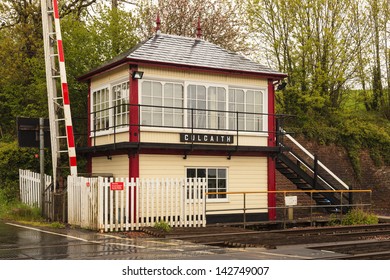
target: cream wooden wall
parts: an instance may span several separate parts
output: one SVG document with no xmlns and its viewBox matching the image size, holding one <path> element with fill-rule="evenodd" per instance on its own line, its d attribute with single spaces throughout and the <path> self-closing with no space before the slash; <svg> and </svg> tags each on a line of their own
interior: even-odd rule
<svg viewBox="0 0 390 280">
<path fill-rule="evenodd" d="M 111 160 L 107 159 L 107 157 L 106 156 L 100 157 L 93 157 L 92 160 L 92 173 L 112 173 L 114 177 L 121 178 L 125 178 L 129 176 L 129 160 L 127 155 L 114 155 Z"/>
<path fill-rule="evenodd" d="M 188 156 L 186 160 L 180 155 L 140 155 L 140 178 L 181 178 L 186 177 L 186 167 L 216 167 L 227 168 L 228 172 L 228 192 L 234 192 L 267 191 L 267 159 L 264 157 L 239 157 L 232 156 L 229 161 L 226 157 L 214 156 Z M 207 202 L 207 210 L 215 210 L 241 208 L 243 207 L 243 194 L 230 194 L 226 202 Z M 267 207 L 267 193 L 262 194 L 247 194 L 247 207 Z M 219 214 L 240 213 L 239 211 L 228 211 L 226 212 L 219 212 Z M 247 212 L 267 212 L 267 208 L 260 210 L 255 210 Z"/>
</svg>

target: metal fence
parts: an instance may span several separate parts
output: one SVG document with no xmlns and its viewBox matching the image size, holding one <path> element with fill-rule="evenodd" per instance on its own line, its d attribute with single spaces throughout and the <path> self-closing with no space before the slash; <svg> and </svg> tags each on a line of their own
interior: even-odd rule
<svg viewBox="0 0 390 280">
<path fill-rule="evenodd" d="M 207 195 L 224 194 L 230 196 L 241 196 L 242 207 L 228 208 L 216 210 L 206 209 L 206 215 L 225 214 L 223 213 L 234 211 L 242 214 L 242 222 L 245 228 L 247 224 L 247 218 L 248 214 L 261 211 L 266 212 L 274 208 L 278 213 L 279 221 L 285 225 L 288 220 L 293 218 L 293 213 L 300 213 L 300 216 L 306 219 L 312 224 L 313 224 L 315 218 L 320 214 L 322 217 L 328 215 L 326 209 L 334 209 L 334 214 L 335 218 L 341 218 L 345 209 L 358 208 L 370 209 L 372 205 L 372 190 L 288 190 L 281 190 L 277 191 L 263 191 L 241 192 L 208 192 L 204 194 Z M 341 203 L 337 205 L 333 204 L 325 205 L 318 205 L 313 198 L 313 195 L 322 193 L 331 193 L 334 195 L 342 197 L 350 194 L 359 195 L 355 202 L 351 203 Z M 260 195 L 268 195 L 271 194 L 275 195 L 275 199 L 280 202 L 274 207 L 263 206 L 255 207 L 246 206 L 254 203 L 248 203 Z M 303 199 L 300 201 L 298 197 L 303 197 L 307 195 L 307 199 Z"/>
</svg>

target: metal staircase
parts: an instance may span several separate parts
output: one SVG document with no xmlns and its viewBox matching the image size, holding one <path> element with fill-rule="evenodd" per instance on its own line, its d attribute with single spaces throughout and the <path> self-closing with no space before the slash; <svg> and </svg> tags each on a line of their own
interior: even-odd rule
<svg viewBox="0 0 390 280">
<path fill-rule="evenodd" d="M 339 192 L 334 192 L 337 190 L 349 190 L 349 187 L 314 156 L 301 145 L 290 135 L 281 130 L 280 131 L 280 137 L 278 137 L 278 144 L 282 147 L 283 152 L 278 154 L 276 164 L 276 169 L 282 174 L 299 189 L 307 192 L 317 205 L 322 206 L 325 211 L 329 213 L 333 213 L 346 212 L 348 209 L 347 205 L 350 204 L 350 196 Z M 313 190 L 325 191 L 323 192 L 310 192 Z"/>
<path fill-rule="evenodd" d="M 54 190 L 58 180 L 59 168 L 61 168 L 62 158 L 68 156 L 70 175 L 77 175 L 77 165 L 73 129 L 70 106 L 67 80 L 66 75 L 63 47 L 60 25 L 58 5 L 57 0 L 41 0 L 42 24 L 43 30 L 44 48 L 48 101 L 51 145 L 53 173 Z M 56 90 L 60 87 L 61 91 Z"/>
</svg>

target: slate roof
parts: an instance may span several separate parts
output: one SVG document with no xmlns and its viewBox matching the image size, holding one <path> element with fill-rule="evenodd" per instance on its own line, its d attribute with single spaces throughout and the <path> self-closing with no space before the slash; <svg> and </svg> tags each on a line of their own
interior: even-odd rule
<svg viewBox="0 0 390 280">
<path fill-rule="evenodd" d="M 82 80 L 105 69 L 121 62 L 127 61 L 157 63 L 169 64 L 179 66 L 185 66 L 198 67 L 218 70 L 239 71 L 260 74 L 282 78 L 287 75 L 277 71 L 263 65 L 257 63 L 241 55 L 224 49 L 215 44 L 206 41 L 201 39 L 165 34 L 157 34 L 117 57 L 84 75 L 80 79 Z"/>
</svg>

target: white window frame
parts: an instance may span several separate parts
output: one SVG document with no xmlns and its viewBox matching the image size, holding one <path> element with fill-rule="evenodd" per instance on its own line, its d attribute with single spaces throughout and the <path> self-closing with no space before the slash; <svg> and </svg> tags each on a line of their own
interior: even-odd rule
<svg viewBox="0 0 390 280">
<path fill-rule="evenodd" d="M 107 120 L 108 122 L 108 128 L 106 128 L 100 127 L 100 124 L 98 124 L 95 133 L 97 135 L 101 134 L 105 134 L 109 131 L 110 121 L 109 111 L 103 111 L 101 111 L 103 106 L 105 107 L 101 101 L 101 95 L 99 98 L 99 103 L 95 103 L 94 100 L 97 99 L 96 95 L 104 90 L 106 90 L 108 95 L 108 103 L 107 108 L 103 108 L 106 110 L 110 107 L 110 93 L 109 86 L 105 85 L 95 89 L 92 91 L 91 96 L 90 108 L 91 112 L 90 116 L 91 126 L 90 124 L 91 129 L 90 134 L 93 135 L 95 128 L 95 116 L 99 123 L 100 123 L 103 118 L 104 125 L 107 126 Z M 95 107 L 99 106 L 98 107 L 96 111 L 95 112 Z M 104 116 L 103 117 L 100 115 L 104 114 Z M 107 115 L 106 116 L 106 112 L 109 114 Z M 106 101 L 103 103 L 107 103 Z"/>
<path fill-rule="evenodd" d="M 214 112 L 206 111 L 215 109 L 209 109 L 209 88 L 213 87 L 218 88 L 223 88 L 225 91 L 225 111 L 228 111 L 228 99 L 229 89 L 228 85 L 224 84 L 212 83 L 207 83 L 196 81 L 186 81 L 184 84 L 184 107 L 187 108 L 184 114 L 184 123 L 187 128 L 191 128 L 191 124 L 188 122 L 190 121 L 189 114 L 191 114 L 191 110 L 188 103 L 189 99 L 189 95 L 188 88 L 190 85 L 197 86 L 201 86 L 205 87 L 206 93 L 206 97 L 205 102 L 206 100 L 205 117 L 206 117 L 205 122 L 205 128 L 195 126 L 195 129 L 200 130 L 204 130 L 211 131 L 209 130 L 220 131 L 224 131 L 228 129 L 228 117 L 226 113 L 224 127 L 220 129 L 216 128 L 209 128 L 210 122 L 209 115 Z M 198 114 L 193 114 L 196 115 Z"/>
<path fill-rule="evenodd" d="M 114 98 L 113 87 L 126 83 L 128 84 L 127 89 L 127 100 L 124 104 L 129 104 L 129 96 L 130 92 L 129 79 L 122 78 L 114 81 L 111 83 L 102 85 L 98 87 L 91 89 L 90 112 L 91 112 L 90 117 L 90 137 L 105 135 L 114 133 L 114 116 L 114 110 L 113 106 L 114 106 Z M 94 131 L 94 97 L 97 92 L 102 90 L 107 88 L 108 92 L 108 124 L 109 128 L 102 130 Z M 129 124 L 118 127 L 115 128 L 115 132 L 118 133 L 125 132 L 129 130 Z M 130 109 L 128 105 L 128 113 L 119 113 L 124 114 L 129 117 L 129 113 Z M 115 126 L 118 126 L 117 122 Z"/>
<path fill-rule="evenodd" d="M 268 129 L 268 92 L 267 88 L 263 87 L 253 87 L 229 86 L 229 90 L 227 100 L 228 98 L 228 109 L 230 112 L 230 90 L 240 90 L 244 91 L 244 97 L 245 99 L 243 104 L 245 108 L 244 109 L 244 113 L 247 113 L 243 115 L 244 123 L 244 129 L 239 132 L 252 133 L 267 133 Z M 260 131 L 247 130 L 247 116 L 250 116 L 249 112 L 247 112 L 247 107 L 249 103 L 247 101 L 247 91 L 257 91 L 261 92 L 261 110 L 260 114 L 262 121 L 262 126 Z M 230 115 L 234 113 L 229 113 L 228 120 L 228 129 L 233 129 L 230 126 Z M 236 129 L 236 124 L 234 124 L 234 129 Z M 237 103 L 234 104 L 237 106 Z M 257 115 L 252 115 L 255 116 Z"/>
<path fill-rule="evenodd" d="M 184 122 L 184 110 L 185 106 L 184 102 L 185 94 L 184 83 L 180 81 L 149 78 L 145 79 L 145 77 L 139 85 L 139 96 L 141 113 L 140 114 L 140 122 L 142 130 L 148 127 L 142 127 L 142 125 L 146 125 L 149 127 L 154 127 L 158 128 L 160 127 L 164 129 L 170 129 L 174 130 L 183 128 Z M 180 85 L 182 88 L 182 97 L 181 101 L 182 105 L 182 112 L 176 113 L 174 112 L 169 114 L 182 116 L 182 121 L 181 125 L 175 125 L 167 124 L 166 116 L 165 114 L 171 111 L 177 111 L 176 109 L 170 108 L 161 108 L 161 117 L 162 115 L 161 125 L 154 125 L 152 120 L 152 124 L 145 124 L 143 120 L 143 110 L 148 108 L 141 105 L 146 105 L 144 101 L 145 96 L 143 96 L 143 90 L 144 82 L 159 83 L 161 84 L 162 107 L 178 107 L 174 105 L 166 106 L 166 97 L 165 86 L 168 84 Z M 172 101 L 181 100 L 172 96 Z M 153 108 L 157 107 L 149 107 L 153 115 Z"/>
<path fill-rule="evenodd" d="M 221 179 L 225 179 L 226 189 L 224 192 L 228 192 L 229 190 L 229 168 L 225 166 L 188 166 L 186 167 L 185 168 L 185 177 L 188 178 L 205 178 L 203 177 L 187 177 L 188 171 L 190 169 L 195 169 L 197 173 L 198 168 L 199 169 L 205 169 L 206 171 L 206 175 L 207 191 L 210 191 L 208 183 L 209 183 L 209 172 L 210 169 L 216 169 L 216 188 L 218 192 L 218 180 Z M 213 198 L 207 197 L 206 200 L 208 202 L 213 202 L 211 203 L 218 202 L 228 202 L 229 200 L 229 196 L 230 195 L 226 194 L 226 197 L 221 198 L 215 197 L 217 198 Z M 218 175 L 218 170 L 221 169 L 225 170 L 225 178 L 219 178 Z"/>
</svg>

